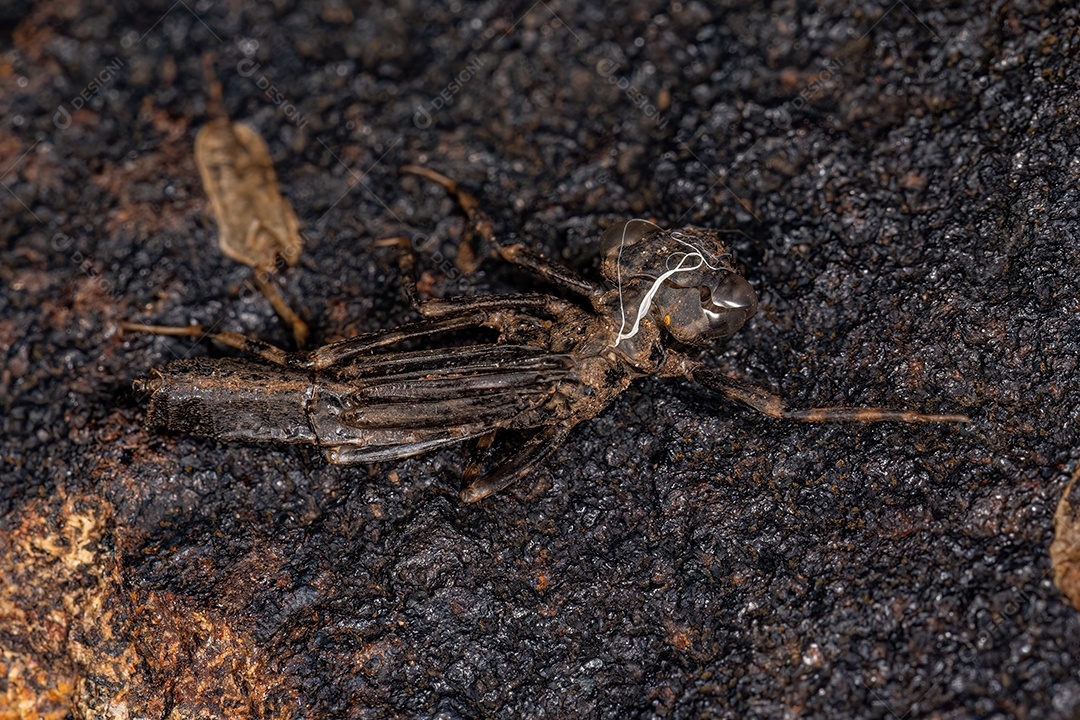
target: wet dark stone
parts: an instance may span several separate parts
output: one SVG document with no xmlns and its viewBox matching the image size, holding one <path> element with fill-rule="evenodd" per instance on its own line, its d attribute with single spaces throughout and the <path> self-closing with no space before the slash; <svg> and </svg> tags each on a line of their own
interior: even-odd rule
<svg viewBox="0 0 1080 720">
<path fill-rule="evenodd" d="M 55 689 L 0 674 L 0 697 L 27 698 L 40 715 L 90 717 L 122 701 L 132 714 L 324 717 L 1073 717 L 1080 713 L 1080 619 L 1050 582 L 1053 509 L 1078 460 L 1080 313 L 1077 8 L 1043 3 L 930 6 L 846 3 L 775 9 L 711 3 L 374 4 L 86 2 L 13 4 L 1 13 L 0 107 L 0 646 L 26 679 L 37 666 Z M 595 274 L 598 236 L 614 221 L 631 217 L 725 229 L 762 306 L 738 336 L 700 353 L 717 367 L 777 390 L 794 406 L 861 404 L 970 414 L 970 426 L 808 425 L 765 419 L 682 382 L 644 380 L 586 425 L 521 485 L 472 507 L 459 503 L 460 449 L 371 466 L 331 467 L 314 448 L 224 444 L 152 432 L 130 382 L 180 355 L 233 355 L 208 343 L 118 333 L 120 320 L 216 325 L 288 347 L 291 335 L 247 281 L 250 270 L 222 257 L 193 158 L 194 134 L 214 113 L 207 67 L 222 84 L 221 107 L 267 139 L 281 186 L 303 224 L 304 257 L 282 282 L 321 343 L 415 318 L 399 288 L 394 251 L 374 241 L 401 233 L 435 238 L 421 263 L 436 294 L 486 293 L 543 287 L 517 271 L 488 262 L 475 277 L 456 277 L 452 263 L 463 218 L 443 191 L 396 169 L 423 163 L 475 189 L 504 236 Z"/>
</svg>

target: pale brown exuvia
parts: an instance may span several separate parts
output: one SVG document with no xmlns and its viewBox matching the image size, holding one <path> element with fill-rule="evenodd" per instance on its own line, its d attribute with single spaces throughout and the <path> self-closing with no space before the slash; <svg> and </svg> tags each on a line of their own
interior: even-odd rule
<svg viewBox="0 0 1080 720">
<path fill-rule="evenodd" d="M 371 462 L 408 456 L 474 439 L 478 451 L 465 467 L 462 500 L 476 502 L 521 478 L 563 443 L 574 426 L 597 415 L 638 377 L 682 377 L 774 418 L 808 421 L 968 422 L 966 415 L 851 407 L 789 409 L 776 394 L 715 370 L 677 349 L 726 338 L 737 332 L 757 308 L 757 296 L 748 282 L 735 271 L 729 251 L 716 231 L 689 227 L 669 231 L 637 218 L 611 226 L 600 238 L 602 282 L 591 281 L 516 244 L 501 245 L 474 197 L 443 176 L 422 168 L 402 168 L 440 183 L 456 196 L 469 217 L 469 227 L 493 254 L 530 271 L 591 306 L 553 294 L 527 293 L 420 301 L 411 280 L 412 255 L 402 253 L 403 283 L 422 320 L 403 326 L 354 337 L 307 352 L 290 352 L 236 333 L 124 323 L 126 329 L 210 338 L 245 352 L 253 359 L 197 358 L 175 361 L 135 385 L 150 395 L 148 418 L 152 426 L 225 440 L 303 443 L 320 445 L 331 463 Z M 384 350 L 408 340 L 479 326 L 497 331 L 495 342 L 407 351 Z M 519 446 L 491 469 L 485 469 L 485 456 L 500 430 L 524 434 Z"/>
</svg>

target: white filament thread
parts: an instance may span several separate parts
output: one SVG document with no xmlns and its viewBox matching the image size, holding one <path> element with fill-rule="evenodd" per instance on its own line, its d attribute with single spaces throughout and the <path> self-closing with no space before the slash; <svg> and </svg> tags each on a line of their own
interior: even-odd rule
<svg viewBox="0 0 1080 720">
<path fill-rule="evenodd" d="M 665 261 L 666 271 L 656 278 L 640 302 L 634 322 L 629 332 L 625 332 L 626 326 L 626 314 L 623 299 L 621 275 L 621 259 L 626 237 L 627 228 L 631 222 L 645 222 L 660 230 L 659 226 L 646 220 L 636 219 L 628 221 L 624 227 L 617 262 L 617 284 L 619 295 L 621 326 L 614 344 L 616 346 L 622 341 L 632 338 L 639 332 L 641 321 L 649 311 L 655 295 L 663 283 L 670 277 L 678 273 L 693 271 L 705 266 L 713 270 L 724 269 L 719 265 L 715 265 L 706 260 L 706 251 L 684 240 L 684 235 L 677 231 L 670 233 L 670 237 L 680 244 L 690 248 L 691 252 L 681 253 L 672 253 Z M 679 260 L 675 267 L 671 267 L 672 260 L 678 256 Z M 688 261 L 697 261 L 692 265 L 684 265 Z M 712 262 L 719 262 L 720 257 L 715 257 Z"/>
</svg>

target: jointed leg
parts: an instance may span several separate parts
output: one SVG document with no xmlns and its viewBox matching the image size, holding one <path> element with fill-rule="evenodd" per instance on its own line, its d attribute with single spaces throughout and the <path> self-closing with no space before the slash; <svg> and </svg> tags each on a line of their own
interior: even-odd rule
<svg viewBox="0 0 1080 720">
<path fill-rule="evenodd" d="M 411 165 L 400 168 L 402 172 L 422 176 L 443 186 L 459 203 L 469 220 L 469 231 L 460 251 L 470 266 L 462 269 L 471 274 L 480 263 L 474 256 L 468 242 L 473 236 L 479 236 L 482 242 L 496 252 L 506 261 L 529 270 L 559 287 L 589 297 L 598 297 L 606 291 L 602 285 L 582 277 L 570 269 L 546 259 L 527 250 L 520 244 L 505 245 L 496 237 L 489 217 L 481 209 L 475 196 L 460 188 L 456 182 L 441 174 L 426 168 Z"/>
<path fill-rule="evenodd" d="M 550 427 L 539 431 L 526 441 L 518 453 L 498 467 L 486 476 L 480 478 L 462 490 L 461 497 L 463 502 L 470 503 L 475 502 L 503 489 L 524 476 L 539 462 L 560 446 L 570 431 L 560 427 Z"/>
<path fill-rule="evenodd" d="M 586 297 L 601 297 L 606 289 L 600 284 L 582 277 L 569 268 L 550 261 L 528 250 L 519 243 L 510 245 L 498 245 L 497 249 L 502 258 L 506 261 L 524 268 L 552 283 L 566 290 L 575 292 Z"/>
<path fill-rule="evenodd" d="M 398 247 L 399 281 L 405 294 L 411 305 L 417 312 L 424 314 L 424 307 L 425 301 L 421 299 L 417 285 L 415 274 L 415 255 L 410 238 L 403 236 L 396 236 L 376 241 L 375 245 L 379 247 Z"/>
<path fill-rule="evenodd" d="M 789 409 L 779 396 L 764 389 L 725 375 L 713 369 L 699 364 L 691 370 L 689 378 L 703 386 L 721 393 L 730 399 L 748 406 L 772 418 L 812 422 L 823 421 L 858 421 L 873 422 L 888 421 L 914 423 L 919 422 L 970 422 L 966 415 L 954 414 L 926 414 L 905 410 L 898 411 L 869 407 L 856 408 L 844 407 L 828 407 L 797 410 Z"/>
<path fill-rule="evenodd" d="M 477 238 L 484 244 L 496 244 L 493 227 L 490 219 L 480 207 L 476 197 L 464 190 L 459 188 L 456 182 L 441 174 L 420 166 L 406 165 L 401 168 L 402 172 L 427 178 L 443 186 L 457 201 L 465 213 L 469 221 L 463 241 L 459 247 L 457 265 L 465 274 L 473 274 L 481 263 L 488 248 L 481 248 L 479 258 L 473 245 Z"/>
<path fill-rule="evenodd" d="M 400 249 L 399 261 L 400 281 L 410 303 L 420 314 L 429 319 L 440 318 L 471 312 L 525 311 L 530 310 L 555 316 L 562 312 L 569 306 L 568 302 L 556 296 L 537 293 L 525 293 L 472 297 L 461 296 L 440 299 L 434 298 L 422 299 L 416 285 L 414 273 L 415 261 L 408 238 L 402 237 L 393 237 L 379 241 L 377 245 L 388 246 L 397 245 Z"/>
<path fill-rule="evenodd" d="M 139 332 L 148 332 L 161 335 L 208 338 L 278 365 L 313 370 L 327 369 L 343 363 L 374 349 L 393 345 L 410 339 L 463 328 L 484 326 L 490 319 L 489 314 L 482 312 L 469 312 L 466 308 L 456 315 L 422 321 L 397 328 L 364 334 L 321 347 L 306 353 L 291 353 L 265 342 L 229 331 L 208 331 L 201 325 L 178 327 L 121 322 L 121 329 Z"/>
<path fill-rule="evenodd" d="M 276 312 L 291 328 L 297 349 L 303 349 L 306 344 L 309 333 L 308 326 L 287 304 L 272 281 L 267 278 L 262 270 L 256 268 L 253 273 L 253 279 L 256 286 L 270 302 Z"/>
<path fill-rule="evenodd" d="M 184 327 L 153 325 L 125 322 L 120 322 L 120 329 L 137 332 L 147 332 L 159 335 L 196 337 L 200 339 L 205 337 L 245 352 L 277 365 L 293 365 L 298 354 L 287 352 L 271 344 L 230 331 L 208 331 L 201 325 L 191 325 Z"/>
<path fill-rule="evenodd" d="M 496 431 L 491 431 L 479 437 L 471 449 L 463 474 L 463 484 L 467 487 L 472 486 L 482 470 L 483 463 L 487 456 L 496 434 Z"/>
</svg>

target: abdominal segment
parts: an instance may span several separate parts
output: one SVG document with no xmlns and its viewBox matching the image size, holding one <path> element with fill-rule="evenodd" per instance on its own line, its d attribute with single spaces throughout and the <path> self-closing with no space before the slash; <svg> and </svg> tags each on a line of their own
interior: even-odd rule
<svg viewBox="0 0 1080 720">
<path fill-rule="evenodd" d="M 476 346 L 431 352 L 393 353 L 366 358 L 362 366 L 349 368 L 346 372 L 313 372 L 233 359 L 194 358 L 172 362 L 159 377 L 143 381 L 140 386 L 152 393 L 148 415 L 149 424 L 176 432 L 233 441 L 305 443 L 328 447 L 331 462 L 365 462 L 406 456 L 506 428 L 521 429 L 559 420 L 566 402 L 563 393 L 578 383 L 570 357 L 519 346 Z"/>
<path fill-rule="evenodd" d="M 223 440 L 317 443 L 317 437 L 308 421 L 306 409 L 314 390 L 309 373 L 289 371 L 252 362 L 229 359 L 194 358 L 176 361 L 166 367 L 161 377 L 146 381 L 143 385 L 153 392 L 148 411 L 148 421 L 151 425 L 180 433 L 213 437 Z"/>
</svg>

